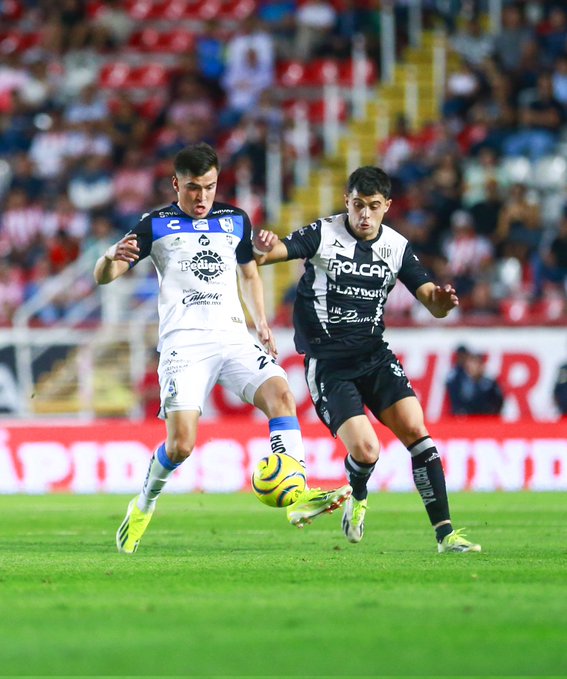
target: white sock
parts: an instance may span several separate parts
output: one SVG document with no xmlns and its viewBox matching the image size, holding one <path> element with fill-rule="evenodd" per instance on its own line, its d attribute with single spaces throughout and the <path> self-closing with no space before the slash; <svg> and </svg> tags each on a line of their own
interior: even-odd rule
<svg viewBox="0 0 567 679">
<path fill-rule="evenodd" d="M 269 421 L 271 449 L 273 453 L 284 453 L 296 458 L 305 469 L 305 452 L 300 427 L 297 417 L 291 416 L 273 418 Z"/>
<path fill-rule="evenodd" d="M 164 442 L 155 452 L 150 461 L 147 474 L 140 494 L 137 503 L 137 508 L 146 513 L 153 510 L 160 494 L 172 473 L 179 465 L 171 462 L 166 453 L 165 448 Z"/>
</svg>

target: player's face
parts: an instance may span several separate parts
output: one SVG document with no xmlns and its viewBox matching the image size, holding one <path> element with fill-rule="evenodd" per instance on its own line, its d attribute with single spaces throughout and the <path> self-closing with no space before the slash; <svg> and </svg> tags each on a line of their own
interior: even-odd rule
<svg viewBox="0 0 567 679">
<path fill-rule="evenodd" d="M 351 193 L 345 196 L 345 202 L 348 214 L 349 224 L 354 235 L 361 240 L 373 240 L 378 234 L 383 219 L 391 204 L 391 199 L 386 199 L 383 195 L 379 193 L 369 196 L 359 194 L 355 188 Z"/>
<path fill-rule="evenodd" d="M 211 209 L 216 193 L 218 177 L 218 172 L 216 168 L 213 168 L 201 176 L 197 177 L 190 174 L 186 174 L 173 177 L 173 187 L 177 194 L 178 198 L 178 203 L 183 212 L 194 218 L 205 218 Z"/>
</svg>

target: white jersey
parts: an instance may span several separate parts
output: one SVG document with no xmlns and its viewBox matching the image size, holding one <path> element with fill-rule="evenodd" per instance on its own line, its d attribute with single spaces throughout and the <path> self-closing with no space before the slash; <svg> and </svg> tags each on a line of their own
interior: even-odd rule
<svg viewBox="0 0 567 679">
<path fill-rule="evenodd" d="M 158 274 L 159 286 L 159 352 L 165 338 L 172 332 L 187 330 L 220 330 L 232 333 L 248 333 L 243 309 L 239 298 L 236 271 L 237 264 L 246 264 L 253 259 L 251 240 L 251 222 L 243 210 L 227 204 L 215 202 L 206 218 L 195 219 L 186 214 L 175 204 L 146 214 L 132 231 L 136 235 L 141 259 L 150 256 Z"/>
</svg>

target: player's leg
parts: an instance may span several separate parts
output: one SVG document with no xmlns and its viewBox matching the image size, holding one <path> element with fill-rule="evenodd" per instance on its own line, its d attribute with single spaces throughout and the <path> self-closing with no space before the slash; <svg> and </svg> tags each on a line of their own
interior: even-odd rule
<svg viewBox="0 0 567 679">
<path fill-rule="evenodd" d="M 378 414 L 380 419 L 397 437 L 407 448 L 411 456 L 412 468 L 414 483 L 421 497 L 430 521 L 435 531 L 439 552 L 456 552 L 481 551 L 480 545 L 474 544 L 465 539 L 460 531 L 454 531 L 452 526 L 444 471 L 439 453 L 425 426 L 423 411 L 419 402 L 415 396 L 408 396 L 394 403 Z"/>
<path fill-rule="evenodd" d="M 215 382 L 221 355 L 214 347 L 206 346 L 201 342 L 192 346 L 163 348 L 160 358 L 159 374 L 161 391 L 161 402 L 160 417 L 166 421 L 167 440 L 159 445 L 151 458 L 141 492 L 130 503 L 125 517 L 116 534 L 116 543 L 119 551 L 131 554 L 137 550 L 139 543 L 151 520 L 157 500 L 167 482 L 177 467 L 190 456 L 196 441 L 199 418 L 206 398 Z"/>
<path fill-rule="evenodd" d="M 273 452 L 285 452 L 305 465 L 305 454 L 299 421 L 296 415 L 296 403 L 288 384 L 286 372 L 258 345 L 244 341 L 231 349 L 232 360 L 226 359 L 218 382 L 236 394 L 243 400 L 253 404 L 265 414 L 269 422 L 271 448 Z M 335 490 L 325 491 L 308 487 L 295 503 L 287 508 L 287 517 L 291 524 L 301 527 L 323 513 L 331 512 L 342 504 L 351 492 L 350 486 L 344 486 Z"/>
<path fill-rule="evenodd" d="M 167 482 L 174 471 L 191 453 L 194 447 L 197 433 L 198 422 L 200 411 L 173 411 L 168 415 L 167 424 L 167 440 L 159 446 L 151 457 L 145 479 L 140 494 L 129 503 L 126 515 L 116 534 L 116 541 L 117 547 L 120 552 L 131 554 L 135 552 L 152 518 L 157 500 Z"/>
<path fill-rule="evenodd" d="M 361 541 L 364 533 L 364 523 L 368 504 L 367 500 L 368 492 L 367 484 L 378 460 L 380 449 L 379 441 L 373 426 L 365 415 L 357 415 L 345 421 L 338 429 L 337 434 L 344 444 L 348 452 L 344 462 L 348 480 L 353 490 L 352 495 L 345 504 L 342 520 L 343 531 L 350 542 L 357 543 Z"/>
<path fill-rule="evenodd" d="M 253 405 L 261 410 L 268 417 L 271 451 L 284 453 L 296 458 L 305 468 L 305 451 L 299 422 L 296 413 L 295 400 L 291 392 L 286 378 L 282 375 L 275 374 L 261 383 L 254 393 L 253 400 Z"/>
</svg>

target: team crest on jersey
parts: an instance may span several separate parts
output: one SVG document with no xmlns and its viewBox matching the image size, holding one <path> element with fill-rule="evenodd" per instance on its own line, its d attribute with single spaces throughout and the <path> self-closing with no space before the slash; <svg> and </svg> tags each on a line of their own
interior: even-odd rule
<svg viewBox="0 0 567 679">
<path fill-rule="evenodd" d="M 376 248 L 376 253 L 383 259 L 387 259 L 391 256 L 392 252 L 392 250 L 391 246 L 387 245 L 381 245 Z"/>
<path fill-rule="evenodd" d="M 218 219 L 219 223 L 219 224 L 222 230 L 228 233 L 232 233 L 234 230 L 234 223 L 231 217 L 223 217 Z"/>
<path fill-rule="evenodd" d="M 210 281 L 219 276 L 226 270 L 226 266 L 219 255 L 215 252 L 210 250 L 205 250 L 198 253 L 190 260 L 184 260 L 180 262 L 182 271 L 191 271 L 199 280 Z"/>
<path fill-rule="evenodd" d="M 195 231 L 208 231 L 209 229 L 209 225 L 207 220 L 205 219 L 201 219 L 203 220 L 193 220 L 192 224 Z"/>
</svg>

